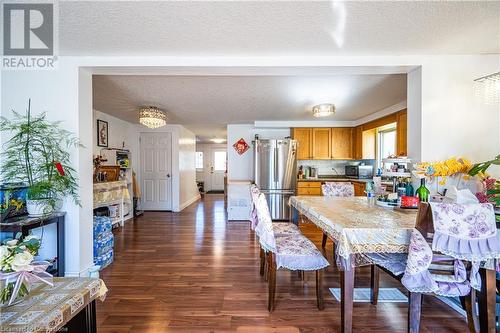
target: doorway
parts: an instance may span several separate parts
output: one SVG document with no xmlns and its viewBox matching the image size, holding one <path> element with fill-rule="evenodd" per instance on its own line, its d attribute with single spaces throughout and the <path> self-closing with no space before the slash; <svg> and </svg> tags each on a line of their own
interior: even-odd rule
<svg viewBox="0 0 500 333">
<path fill-rule="evenodd" d="M 141 159 L 140 163 L 141 177 L 142 205 L 143 210 L 172 211 L 172 134 L 167 132 L 161 133 L 140 133 L 140 155 Z"/>
<path fill-rule="evenodd" d="M 207 192 L 224 192 L 224 183 L 225 175 L 227 168 L 227 148 L 219 148 L 211 147 L 208 151 L 208 166 L 207 189 L 206 187 Z"/>
</svg>

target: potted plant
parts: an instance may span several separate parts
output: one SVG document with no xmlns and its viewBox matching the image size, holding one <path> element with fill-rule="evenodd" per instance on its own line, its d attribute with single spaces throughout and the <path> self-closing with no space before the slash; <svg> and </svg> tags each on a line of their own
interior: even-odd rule
<svg viewBox="0 0 500 333">
<path fill-rule="evenodd" d="M 62 128 L 60 122 L 47 121 L 45 112 L 35 116 L 31 114 L 30 100 L 26 114 L 20 114 L 14 111 L 12 119 L 0 117 L 0 131 L 5 132 L 12 137 L 3 145 L 1 170 L 0 174 L 4 180 L 11 182 L 23 182 L 28 184 L 27 199 L 27 205 L 28 213 L 33 216 L 38 216 L 49 214 L 61 204 L 63 198 L 70 198 L 79 205 L 78 187 L 75 170 L 71 167 L 69 150 L 77 148 L 81 146 L 78 139 L 70 132 Z"/>
</svg>

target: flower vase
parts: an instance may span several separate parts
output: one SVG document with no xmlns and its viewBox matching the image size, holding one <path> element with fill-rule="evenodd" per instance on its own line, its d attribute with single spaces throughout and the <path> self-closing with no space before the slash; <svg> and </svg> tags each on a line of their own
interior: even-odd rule
<svg viewBox="0 0 500 333">
<path fill-rule="evenodd" d="M 15 286 L 18 280 L 11 280 L 5 279 L 0 281 L 0 308 L 11 306 L 18 304 L 22 302 L 28 298 L 31 290 L 31 285 L 26 282 L 20 282 L 20 286 L 17 292 L 17 296 L 16 294 L 10 303 L 13 294 L 15 290 Z"/>
</svg>

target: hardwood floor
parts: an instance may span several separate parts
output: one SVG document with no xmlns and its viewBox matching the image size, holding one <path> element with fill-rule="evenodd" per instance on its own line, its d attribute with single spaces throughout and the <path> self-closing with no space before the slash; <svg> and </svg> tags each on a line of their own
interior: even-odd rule
<svg viewBox="0 0 500 333">
<path fill-rule="evenodd" d="M 327 287 L 339 287 L 339 275 L 336 268 L 328 267 L 324 275 L 325 311 L 317 311 L 316 304 L 314 272 L 306 273 L 304 281 L 299 280 L 297 274 L 278 270 L 275 309 L 271 315 L 267 310 L 267 283 L 259 276 L 259 245 L 247 222 L 227 222 L 225 209 L 222 195 L 206 195 L 204 200 L 196 202 L 180 213 L 150 212 L 132 222 L 126 223 L 123 229 L 115 233 L 115 262 L 100 273 L 109 289 L 106 302 L 97 304 L 98 332 L 238 332 L 242 333 L 279 332 L 287 333 L 304 332 L 339 332 L 340 322 L 340 305 L 328 291 Z M 407 303 L 380 303 L 376 306 L 366 303 L 354 303 L 353 328 L 355 332 L 406 332 Z M 426 297 L 424 301 L 421 332 L 467 332 L 465 319 L 433 297 Z M 302 225 L 301 229 L 320 249 L 322 233 L 312 225 Z M 369 268 L 361 268 L 356 275 L 356 287 L 369 286 Z M 400 286 L 397 282 L 381 273 L 381 286 Z M 331 261 L 331 241 L 326 248 L 327 257 Z"/>
</svg>

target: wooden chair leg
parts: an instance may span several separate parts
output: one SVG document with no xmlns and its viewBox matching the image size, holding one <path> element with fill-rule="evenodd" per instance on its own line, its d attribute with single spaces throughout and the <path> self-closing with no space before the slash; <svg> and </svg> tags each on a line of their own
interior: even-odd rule
<svg viewBox="0 0 500 333">
<path fill-rule="evenodd" d="M 316 270 L 316 290 L 317 302 L 317 306 L 319 310 L 323 310 L 324 309 L 323 292 L 323 269 L 318 269 L 320 270 Z"/>
<path fill-rule="evenodd" d="M 408 305 L 408 333 L 419 333 L 420 320 L 421 316 L 422 298 L 422 293 L 417 293 L 409 292 L 408 299 L 409 304 Z"/>
<path fill-rule="evenodd" d="M 370 292 L 370 298 L 371 304 L 376 305 L 378 301 L 379 289 L 379 270 L 377 266 L 375 265 L 371 265 L 371 271 Z"/>
<path fill-rule="evenodd" d="M 476 293 L 475 289 L 471 288 L 471 291 L 469 295 L 461 297 L 460 298 L 462 305 L 466 312 L 468 325 L 470 333 L 478 333 L 480 332 L 478 316 L 476 312 L 475 306 L 476 300 Z"/>
<path fill-rule="evenodd" d="M 268 297 L 268 311 L 271 312 L 274 310 L 275 291 L 276 285 L 276 264 L 274 258 L 273 252 L 269 252 L 268 257 L 268 264 L 269 262 L 268 271 L 268 276 L 269 274 L 268 282 L 269 280 L 268 286 L 269 290 Z"/>
<path fill-rule="evenodd" d="M 260 272 L 259 272 L 262 277 L 264 274 L 264 270 L 265 262 L 266 258 L 265 257 L 266 255 L 263 249 L 264 248 L 260 248 Z"/>
<path fill-rule="evenodd" d="M 326 234 L 327 233 L 323 233 L 322 242 L 322 248 L 324 249 L 326 247 L 326 243 L 328 238 Z"/>
<path fill-rule="evenodd" d="M 332 262 L 334 267 L 338 266 L 337 265 L 336 258 L 336 246 L 334 241 L 332 241 L 332 254 L 333 252 L 332 259 L 333 257 Z"/>
</svg>

